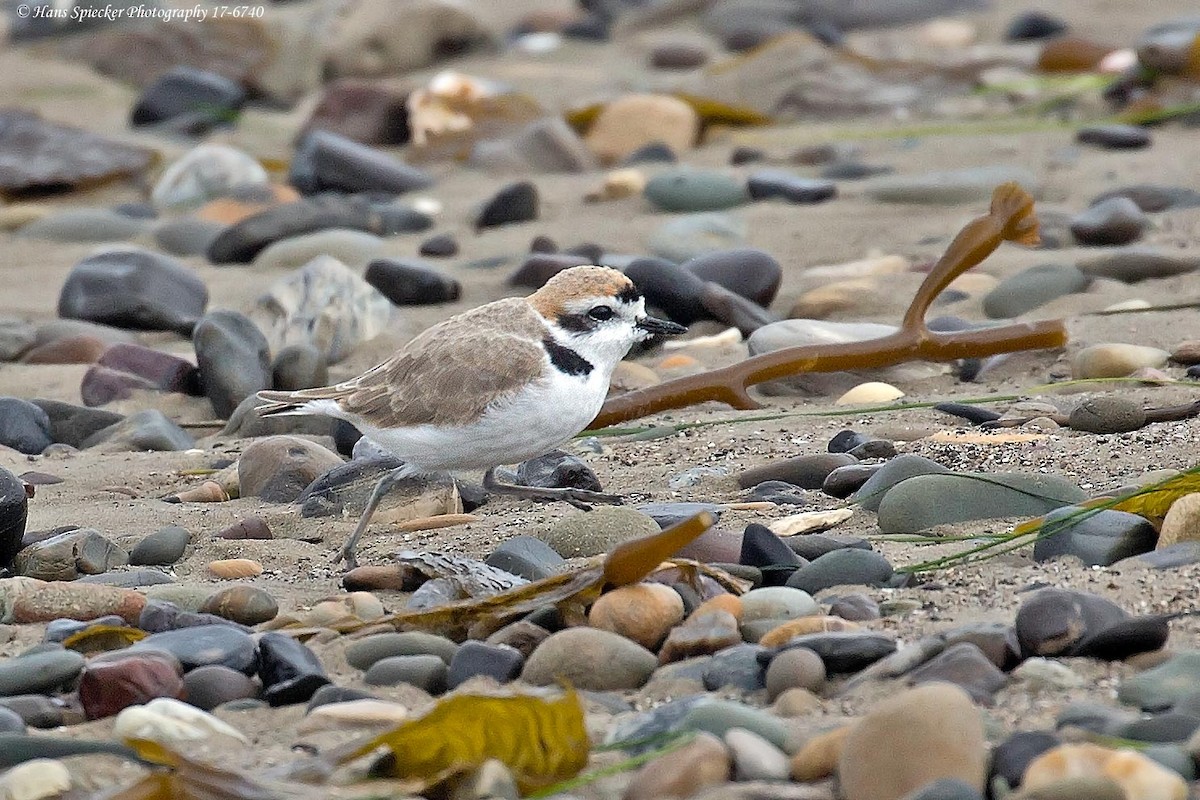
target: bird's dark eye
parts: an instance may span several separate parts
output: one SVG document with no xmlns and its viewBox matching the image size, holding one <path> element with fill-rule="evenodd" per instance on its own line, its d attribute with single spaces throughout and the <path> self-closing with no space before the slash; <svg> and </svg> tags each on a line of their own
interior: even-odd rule
<svg viewBox="0 0 1200 800">
<path fill-rule="evenodd" d="M 589 310 L 588 316 L 596 320 L 605 321 L 613 318 L 614 312 L 611 307 L 604 305 L 598 305 Z"/>
</svg>

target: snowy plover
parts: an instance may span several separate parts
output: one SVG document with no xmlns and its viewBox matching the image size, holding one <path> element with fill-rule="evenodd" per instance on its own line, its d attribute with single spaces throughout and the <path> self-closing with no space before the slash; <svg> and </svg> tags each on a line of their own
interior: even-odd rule
<svg viewBox="0 0 1200 800">
<path fill-rule="evenodd" d="M 453 470 L 484 469 L 486 490 L 540 500 L 562 500 L 587 509 L 586 502 L 620 503 L 620 497 L 578 489 L 513 486 L 496 480 L 495 467 L 537 457 L 562 445 L 592 422 L 604 402 L 613 369 L 634 344 L 656 334 L 680 334 L 686 327 L 646 315 L 644 300 L 632 282 L 618 270 L 595 266 L 580 266 L 561 271 L 530 297 L 499 300 L 459 314 L 422 332 L 386 361 L 355 378 L 333 386 L 290 392 L 262 391 L 257 396 L 269 403 L 257 409 L 259 414 L 321 414 L 345 420 L 405 463 L 378 480 L 355 530 L 341 550 L 340 558 L 353 567 L 355 547 L 380 501 L 397 482 L 409 476 Z"/>
</svg>

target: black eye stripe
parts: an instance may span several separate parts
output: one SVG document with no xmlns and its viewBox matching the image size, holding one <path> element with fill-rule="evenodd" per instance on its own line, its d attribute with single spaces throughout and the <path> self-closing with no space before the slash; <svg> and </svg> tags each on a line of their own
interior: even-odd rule
<svg viewBox="0 0 1200 800">
<path fill-rule="evenodd" d="M 558 316 L 557 320 L 557 324 L 565 330 L 576 333 L 582 333 L 594 330 L 598 324 L 596 320 L 590 317 L 586 314 L 572 313 L 563 313 Z"/>
</svg>

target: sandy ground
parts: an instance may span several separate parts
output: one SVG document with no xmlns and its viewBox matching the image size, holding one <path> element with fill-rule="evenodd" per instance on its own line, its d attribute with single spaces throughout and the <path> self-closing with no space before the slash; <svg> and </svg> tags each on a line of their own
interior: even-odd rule
<svg viewBox="0 0 1200 800">
<path fill-rule="evenodd" d="M 956 469 L 1051 471 L 1099 493 L 1153 469 L 1191 467 L 1200 448 L 1200 427 L 1194 422 L 1158 424 L 1129 435 L 1099 437 L 1064 431 L 1030 443 L 996 445 L 923 442 L 919 435 L 958 426 L 954 420 L 928 410 L 846 417 L 795 416 L 771 422 L 737 422 L 738 414 L 716 406 L 668 414 L 672 420 L 730 420 L 725 424 L 654 441 L 606 442 L 602 454 L 585 456 L 609 490 L 626 494 L 631 502 L 684 500 L 727 501 L 740 497 L 732 480 L 713 479 L 679 492 L 667 488 L 668 477 L 691 466 L 724 467 L 731 474 L 774 458 L 823 451 L 829 438 L 844 426 L 901 439 L 900 450 L 931 456 Z M 63 477 L 63 484 L 41 487 L 30 509 L 30 530 L 73 524 L 94 526 L 125 547 L 164 525 L 180 524 L 192 531 L 194 544 L 173 571 L 181 583 L 214 583 L 204 570 L 212 559 L 239 556 L 260 560 L 267 571 L 252 582 L 272 592 L 284 611 L 301 608 L 340 589 L 331 554 L 355 520 L 299 520 L 294 509 L 247 499 L 212 505 L 170 505 L 158 499 L 196 481 L 179 473 L 235 456 L 248 442 L 208 437 L 195 452 L 151 454 L 79 454 L 51 459 L 0 451 L 0 464 L 18 473 L 34 469 Z M 778 157 L 804 144 L 857 138 L 865 161 L 890 165 L 905 173 L 995 163 L 1022 164 L 1045 180 L 1041 209 L 1075 211 L 1104 190 L 1135 182 L 1200 187 L 1200 139 L 1195 130 L 1170 126 L 1156 130 L 1154 147 L 1124 154 L 1074 147 L 1070 130 L 993 135 L 929 136 L 900 140 L 873 135 L 880 123 L 807 124 L 735 134 L 736 141 L 759 144 Z M 335 379 L 358 373 L 417 332 L 452 313 L 512 293 L 504 282 L 536 234 L 547 234 L 563 245 L 592 240 L 618 252 L 635 251 L 665 218 L 639 198 L 588 206 L 582 200 L 598 176 L 535 176 L 543 200 L 540 220 L 476 235 L 469 226 L 470 209 L 512 178 L 439 165 L 431 195 L 446 205 L 436 230 L 456 233 L 463 253 L 441 266 L 465 286 L 461 302 L 447 306 L 400 310 L 388 332 L 333 369 Z M 749 243 L 773 254 L 785 266 L 784 284 L 774 308 L 782 312 L 813 282 L 802 277 L 806 267 L 856 260 L 875 250 L 931 261 L 964 222 L 983 211 L 981 203 L 943 208 L 875 204 L 853 183 L 844 183 L 838 200 L 809 208 L 762 202 L 735 211 L 749 226 Z M 1020 554 L 943 573 L 934 588 L 866 591 L 877 599 L 910 599 L 921 604 L 914 612 L 873 625 L 907 639 L 969 620 L 1010 621 L 1026 587 L 1043 582 L 1100 592 L 1132 611 L 1196 608 L 1197 566 L 1166 572 L 1088 569 L 1068 564 L 1036 565 Z M 1117 301 L 1140 298 L 1155 304 L 1200 298 L 1200 274 L 1127 286 L 1107 282 L 1033 312 L 1033 318 L 1066 317 L 1072 340 L 1065 351 L 1020 355 L 975 385 L 961 385 L 948 376 L 900 385 L 913 400 L 1014 394 L 1064 372 L 1070 352 L 1097 342 L 1131 342 L 1167 348 L 1195 334 L 1195 310 L 1090 316 Z M 158 147 L 169 161 L 184 145 L 131 135 L 124 124 L 134 92 L 75 65 L 46 58 L 44 48 L 0 50 L 0 97 L 51 118 Z M 461 71 L 509 80 L 550 106 L 643 86 L 639 41 L 598 46 L 570 43 L 554 54 L 533 59 L 502 56 L 472 58 L 456 65 Z M 483 508 L 479 522 L 448 530 L 402 534 L 375 525 L 361 552 L 362 563 L 383 563 L 398 548 L 430 548 L 482 556 L 500 539 L 540 529 L 573 509 L 498 500 Z M 0 315 L 49 320 L 68 269 L 94 248 L 0 236 Z M 1146 25 L 1195 9 L 1185 0 L 1130 3 L 1119 0 L 1069 0 L 1054 8 L 1082 33 L 1106 41 L 1131 42 Z M 298 737 L 286 729 L 302 712 L 298 709 L 229 716 L 255 747 L 222 754 L 243 766 L 279 763 L 298 740 L 326 743 L 322 736 Z M 0 394 L 76 401 L 83 368 L 0 364 Z M 218 137 L 261 157 L 285 158 L 304 106 L 290 113 L 250 111 L 236 131 Z M 244 308 L 278 276 L 246 267 L 219 267 L 195 258 L 185 260 L 210 287 L 213 307 Z M 1026 729 L 1049 724 L 1070 696 L 1032 697 L 1017 685 L 1001 692 L 992 715 Z M 1200 208 L 1161 214 L 1145 242 L 1171 248 L 1200 248 Z M 1005 246 L 977 270 L 1001 279 L 1037 263 L 1073 263 L 1085 250 L 1031 251 Z M 211 535 L 239 518 L 255 514 L 265 517 L 281 538 L 265 542 L 223 542 Z M 1115 682 L 1130 667 L 1073 663 L 1087 683 L 1083 695 L 1112 701 Z M 96 205 L 144 199 L 144 188 L 126 185 L 54 199 L 55 206 Z M 921 276 L 907 274 L 893 284 L 893 299 L 864 318 L 896 322 Z M 1132 387 L 1117 390 L 1152 406 L 1186 402 L 1196 395 L 1191 389 Z M 880 542 L 879 548 L 899 566 L 951 550 Z M 211 419 L 206 403 L 163 398 L 160 406 L 184 422 Z M 1002 2 L 977 20 L 983 37 L 992 36 L 1024 3 Z M 340 642 L 319 648 L 340 684 L 361 685 L 357 672 L 340 661 Z M 709 144 L 688 157 L 689 164 L 727 165 L 733 139 Z M 1172 646 L 1184 648 L 1200 645 L 1200 621 L 1185 619 L 1173 624 Z M 778 410 L 816 411 L 832 408 L 830 399 L 771 398 L 764 400 Z M 13 655 L 41 636 L 30 626 L 9 633 L 0 655 Z M 720 525 L 729 530 L 787 512 L 728 512 Z M 870 695 L 826 702 L 824 713 L 832 718 L 860 710 Z M 191 352 L 189 342 L 166 334 L 145 335 L 145 342 L 183 355 Z M 387 253 L 413 257 L 422 235 L 390 239 Z M 859 511 L 842 532 L 875 535 L 874 515 Z M 982 319 L 977 298 L 946 307 L 947 313 Z M 741 354 L 735 348 L 699 355 L 707 364 L 728 363 Z M 110 721 L 72 728 L 71 735 L 104 736 Z M 471 262 L 499 255 L 510 257 L 503 266 L 481 270 Z M 133 773 L 114 764 L 98 781 Z M 1079 396 L 1047 396 L 1068 408 Z M 117 409 L 128 411 L 152 401 L 141 398 Z M 1003 523 L 987 523 L 972 531 L 1003 530 Z M 383 597 L 390 609 L 402 604 L 397 595 Z M 653 368 L 661 354 L 642 359 Z"/>
</svg>

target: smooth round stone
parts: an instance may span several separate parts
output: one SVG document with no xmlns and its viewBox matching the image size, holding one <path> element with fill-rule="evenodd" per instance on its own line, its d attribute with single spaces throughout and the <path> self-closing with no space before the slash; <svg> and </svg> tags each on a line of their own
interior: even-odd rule
<svg viewBox="0 0 1200 800">
<path fill-rule="evenodd" d="M 115 715 L 129 706 L 143 705 L 161 696 L 179 700 L 185 693 L 181 665 L 172 657 L 161 653 L 148 651 L 140 653 L 117 652 L 89 661 L 80 678 L 79 691 L 80 702 L 88 719 L 99 719 Z"/>
<path fill-rule="evenodd" d="M 885 635 L 875 633 L 850 631 L 852 632 L 827 632 L 804 634 L 792 638 L 786 645 L 766 652 L 761 657 L 768 663 L 780 654 L 794 648 L 803 647 L 817 653 L 825 664 L 827 672 L 841 674 L 856 672 L 895 652 L 897 646 L 895 640 Z"/>
<path fill-rule="evenodd" d="M 138 588 L 173 583 L 173 577 L 157 570 L 143 569 L 144 570 L 121 571 L 112 571 L 79 577 L 76 582 L 82 584 L 98 584 L 122 588 Z"/>
<path fill-rule="evenodd" d="M 707 212 L 687 215 L 666 221 L 651 233 L 647 240 L 647 248 L 654 255 L 678 263 L 712 252 L 741 246 L 745 243 L 748 233 L 748 228 L 745 222 L 732 215 L 718 212 Z"/>
<path fill-rule="evenodd" d="M 676 164 L 679 160 L 674 150 L 668 145 L 661 141 L 654 141 L 640 147 L 621 160 L 618 166 L 623 168 L 646 164 Z M 685 149 L 689 149 L 690 145 Z"/>
<path fill-rule="evenodd" d="M 617 98 L 604 106 L 589 129 L 586 138 L 589 148 L 605 163 L 623 161 L 629 165 L 643 148 L 656 146 L 670 153 L 673 162 L 675 153 L 685 153 L 694 146 L 700 123 L 698 115 L 689 104 L 673 96 L 653 94 L 632 94 Z"/>
<path fill-rule="evenodd" d="M 52 729 L 66 724 L 64 704 L 41 694 L 28 694 L 14 696 L 0 697 L 0 708 L 17 714 L 27 727 L 39 729 Z"/>
<path fill-rule="evenodd" d="M 686 43 L 665 43 L 656 46 L 650 51 L 649 61 L 651 66 L 658 69 L 677 70 L 688 70 L 703 66 L 709 61 L 710 57 L 709 51 L 703 46 Z"/>
<path fill-rule="evenodd" d="M 303 194 L 314 194 L 326 191 L 349 193 L 372 192 L 397 195 L 432 185 L 433 179 L 424 171 L 404 163 L 379 150 L 346 137 L 326 130 L 314 130 L 304 135 L 295 152 L 289 172 L 289 181 Z"/>
<path fill-rule="evenodd" d="M 50 419 L 44 410 L 29 401 L 13 397 L 0 397 L 0 445 L 12 448 L 24 454 L 33 455 L 39 454 L 47 447 L 54 443 L 52 436 Z"/>
<path fill-rule="evenodd" d="M 100 323 L 121 328 L 172 331 L 188 334 L 203 314 L 208 301 L 208 288 L 190 269 L 166 255 L 138 248 L 118 248 L 105 251 L 84 259 L 72 268 L 60 292 L 57 309 L 59 317 Z"/>
<path fill-rule="evenodd" d="M 1053 733 L 1042 731 L 1017 731 L 995 747 L 992 752 L 991 777 L 1001 777 L 1014 789 L 1020 786 L 1025 770 L 1031 762 L 1043 753 L 1057 746 L 1061 741 Z"/>
<path fill-rule="evenodd" d="M 368 265 L 364 276 L 366 281 L 377 289 L 395 305 L 422 305 L 452 302 L 459 299 L 461 288 L 458 282 L 443 275 L 435 269 L 418 261 L 384 258 L 371 261 Z"/>
<path fill-rule="evenodd" d="M 870 478 L 881 469 L 881 465 L 871 464 L 851 464 L 836 468 L 827 475 L 820 488 L 823 493 L 839 499 L 844 499 L 861 490 Z"/>
<path fill-rule="evenodd" d="M 437 695 L 446 691 L 448 670 L 447 663 L 435 655 L 405 655 L 403 656 L 391 656 L 378 660 L 367 669 L 363 679 L 366 684 L 374 686 L 395 686 L 401 684 L 409 684 L 415 686 L 432 695 Z"/>
<path fill-rule="evenodd" d="M 1053 264 L 1032 267 L 1004 280 L 983 298 L 983 310 L 987 316 L 994 319 L 1013 318 L 1039 307 L 1061 296 L 1085 291 L 1092 280 L 1074 266 Z"/>
<path fill-rule="evenodd" d="M 703 281 L 712 281 L 765 308 L 775 299 L 782 279 L 782 267 L 774 257 L 764 251 L 752 248 L 738 248 L 705 254 L 689 260 L 680 266 Z"/>
<path fill-rule="evenodd" d="M 456 256 L 459 252 L 459 245 L 456 238 L 451 234 L 445 233 L 432 236 L 421 243 L 417 251 L 420 256 L 429 257 L 446 258 Z"/>
<path fill-rule="evenodd" d="M 728 731 L 737 728 L 743 729 L 758 735 L 778 748 L 784 748 L 788 740 L 788 728 L 779 718 L 765 710 L 728 700 L 712 700 L 702 697 L 699 701 L 687 709 L 679 724 L 682 730 L 704 731 L 723 738 Z"/>
<path fill-rule="evenodd" d="M 764 688 L 764 667 L 759 658 L 765 649 L 759 645 L 751 643 L 740 643 L 719 651 L 705 662 L 701 678 L 705 688 L 710 691 L 731 687 L 750 692 Z"/>
<path fill-rule="evenodd" d="M 1040 182 L 1034 174 L 1021 167 L 990 165 L 957 170 L 935 172 L 913 175 L 890 175 L 871 180 L 864 187 L 868 197 L 880 202 L 897 203 L 954 204 L 988 200 L 996 186 L 1009 181 L 1014 181 L 1036 195 L 1040 193 Z"/>
<path fill-rule="evenodd" d="M 745 624 L 758 620 L 786 620 L 821 614 L 821 607 L 807 592 L 791 587 L 776 586 L 753 589 L 742 596 L 742 611 L 741 622 Z"/>
<path fill-rule="evenodd" d="M 98 574 L 128 563 L 127 554 L 113 542 L 95 530 L 83 528 L 71 530 L 33 543 L 21 550 L 14 559 L 14 568 L 20 575 L 49 581 L 72 581 L 84 574 Z"/>
<path fill-rule="evenodd" d="M 1128 244 L 1138 239 L 1150 224 L 1149 219 L 1133 201 L 1126 197 L 1113 197 L 1096 204 L 1073 217 L 1070 223 L 1071 233 L 1080 244 L 1108 246 Z"/>
<path fill-rule="evenodd" d="M 1142 742 L 1166 743 L 1187 741 L 1200 727 L 1200 717 L 1176 712 L 1167 712 L 1159 715 L 1134 720 L 1124 726 L 1119 733 L 1120 737 Z"/>
<path fill-rule="evenodd" d="M 676 627 L 670 632 L 659 653 L 659 663 L 667 664 L 712 654 L 741 643 L 742 637 L 739 631 L 737 618 L 730 612 L 719 610 L 706 610 L 702 607 L 692 614 L 684 624 Z"/>
<path fill-rule="evenodd" d="M 293 391 L 322 386 L 328 384 L 328 366 L 324 357 L 316 347 L 306 342 L 284 346 L 277 354 L 271 364 L 272 384 L 275 389 Z"/>
<path fill-rule="evenodd" d="M 1147 346 L 1118 343 L 1103 343 L 1089 346 L 1075 354 L 1072 360 L 1072 374 L 1075 379 L 1126 377 L 1141 368 L 1160 368 L 1166 365 L 1170 355 L 1167 351 Z"/>
<path fill-rule="evenodd" d="M 539 539 L 525 535 L 520 535 L 504 542 L 485 559 L 485 564 L 532 581 L 540 580 L 551 576 L 559 572 L 565 560 L 547 544 Z"/>
<path fill-rule="evenodd" d="M 786 755 L 777 747 L 762 737 L 745 729 L 733 728 L 726 732 L 724 739 L 733 758 L 735 781 L 786 781 L 789 775 L 789 763 Z"/>
<path fill-rule="evenodd" d="M 1039 591 L 1026 599 L 1018 610 L 1013 627 L 1022 654 L 1027 657 L 1035 656 L 1054 657 L 1070 652 L 1084 637 L 1127 619 L 1127 613 L 1111 601 L 1093 594 L 1071 590 L 1048 588 Z"/>
<path fill-rule="evenodd" d="M 261 636 L 259 640 L 259 662 L 258 673 L 264 687 L 263 698 L 272 706 L 290 705 L 307 702 L 319 688 L 331 682 L 316 654 L 302 642 L 286 634 L 272 631 Z"/>
<path fill-rule="evenodd" d="M 1084 401 L 1074 408 L 1069 415 L 1068 426 L 1075 430 L 1101 434 L 1113 434 L 1138 430 L 1146 424 L 1146 414 L 1140 403 L 1131 399 L 1117 395 L 1102 395 Z"/>
<path fill-rule="evenodd" d="M 647 681 L 657 666 L 657 659 L 654 654 L 634 642 L 611 632 L 592 628 L 570 628 L 553 634 L 542 642 L 526 661 L 521 677 L 527 683 L 542 686 L 565 680 L 576 688 L 603 691 L 640 688 Z M 605 665 L 602 670 L 597 670 L 597 665 Z"/>
<path fill-rule="evenodd" d="M 942 683 L 907 690 L 875 704 L 844 738 L 838 764 L 837 775 L 846 800 L 897 800 L 937 779 L 957 778 L 982 793 L 987 772 L 987 751 L 981 716 L 967 694 L 956 687 Z"/>
<path fill-rule="evenodd" d="M 225 666 L 248 675 L 256 672 L 258 657 L 254 640 L 247 634 L 230 625 L 203 625 L 155 633 L 134 644 L 129 650 L 160 650 L 169 653 L 177 658 L 186 672 L 201 666 L 215 664 Z"/>
<path fill-rule="evenodd" d="M 273 619 L 278 613 L 278 606 L 274 598 L 264 590 L 249 585 L 237 585 L 219 590 L 206 600 L 200 609 L 201 613 L 210 613 L 246 625 L 251 626 Z"/>
<path fill-rule="evenodd" d="M 970 520 L 1009 517 L 1029 517 L 1040 516 L 1057 508 L 1083 501 L 1088 497 L 1080 488 L 1059 476 L 1017 473 L 974 474 L 970 473 L 921 474 L 898 483 L 884 495 L 878 506 L 878 525 L 883 533 L 917 533 L 939 525 Z"/>
<path fill-rule="evenodd" d="M 1008 41 L 1025 41 L 1051 38 L 1065 33 L 1068 28 L 1067 23 L 1057 17 L 1038 11 L 1027 11 L 1019 14 L 1011 21 L 1005 31 L 1004 38 Z M 1015 788 L 1016 783 L 1009 784 Z"/>
<path fill-rule="evenodd" d="M 1200 539 L 1200 494 L 1188 494 L 1172 503 L 1162 524 L 1156 546 L 1160 550 L 1182 543 L 1185 544 Z"/>
<path fill-rule="evenodd" d="M 1138 515 L 1116 510 L 1105 510 L 1068 522 L 1069 518 L 1085 510 L 1076 506 L 1068 506 L 1052 512 L 1045 517 L 1039 537 L 1035 543 L 1033 557 L 1035 561 L 1040 562 L 1067 555 L 1078 557 L 1086 566 L 1108 566 L 1122 559 L 1152 551 L 1158 539 L 1158 533 L 1149 521 Z"/>
<path fill-rule="evenodd" d="M 485 202 L 475 222 L 476 229 L 480 229 L 535 220 L 538 216 L 539 198 L 536 187 L 531 182 L 525 181 L 508 185 L 500 190 L 491 198 Z"/>
<path fill-rule="evenodd" d="M 592 510 L 568 515 L 553 523 L 551 527 L 537 535 L 564 558 L 593 556 L 608 552 L 617 545 L 632 538 L 658 533 L 661 529 L 654 519 L 636 510 L 619 506 L 601 506 Z"/>
<path fill-rule="evenodd" d="M 984 795 L 974 786 L 957 778 L 940 778 L 929 783 L 905 796 L 905 800 L 983 800 Z"/>
<path fill-rule="evenodd" d="M 764 481 L 778 480 L 806 489 L 819 489 L 830 474 L 837 468 L 857 464 L 859 459 L 846 453 L 818 453 L 798 456 L 753 467 L 740 473 L 737 478 L 740 487 L 749 488 Z"/>
<path fill-rule="evenodd" d="M 6 707 L 0 706 L 0 732 L 5 734 L 10 733 L 24 734 L 27 729 L 26 723 L 22 717 L 16 712 Z"/>
<path fill-rule="evenodd" d="M 625 273 L 645 297 L 649 305 L 661 309 L 672 320 L 688 326 L 699 320 L 712 318 L 711 312 L 704 306 L 703 299 L 705 281 L 691 271 L 661 259 L 653 258 L 639 258 L 628 264 Z"/>
<path fill-rule="evenodd" d="M 649 650 L 657 650 L 672 628 L 682 622 L 684 615 L 684 602 L 675 590 L 662 584 L 641 583 L 633 585 L 620 587 L 604 594 L 594 603 L 588 615 L 588 624 L 595 628 L 612 632 L 638 643 Z"/>
<path fill-rule="evenodd" d="M 509 645 L 488 643 L 476 641 L 467 641 L 460 646 L 450 664 L 447 677 L 447 687 L 452 690 L 475 676 L 487 676 L 502 684 L 508 683 L 519 677 L 524 664 L 525 658 L 521 651 Z"/>
<path fill-rule="evenodd" d="M 752 523 L 746 527 L 743 535 L 739 563 L 763 569 L 774 567 L 797 567 L 804 563 L 800 558 L 783 540 L 764 525 Z"/>
<path fill-rule="evenodd" d="M 952 683 L 967 692 L 976 703 L 990 704 L 995 694 L 1007 684 L 1007 677 L 974 643 L 960 642 L 950 646 L 909 673 L 909 678 L 914 686 L 936 682 Z"/>
<path fill-rule="evenodd" d="M 820 170 L 820 177 L 830 181 L 862 180 L 873 177 L 892 174 L 895 170 L 892 166 L 884 165 L 868 164 L 853 160 L 845 160 L 828 164 Z"/>
<path fill-rule="evenodd" d="M 385 243 L 382 238 L 360 230 L 334 228 L 287 238 L 271 243 L 253 259 L 254 269 L 266 271 L 288 271 L 302 267 L 320 256 L 330 256 L 357 270 L 379 255 Z"/>
<path fill-rule="evenodd" d="M 832 551 L 801 567 L 788 578 L 788 586 L 802 590 L 811 595 L 829 587 L 841 585 L 862 585 L 877 586 L 885 584 L 893 575 L 893 567 L 884 556 L 873 551 L 849 548 Z"/>
<path fill-rule="evenodd" d="M 169 566 L 182 558 L 190 539 L 190 533 L 184 528 L 177 526 L 168 526 L 140 540 L 130 552 L 129 563 L 136 566 L 151 565 Z"/>
<path fill-rule="evenodd" d="M 1071 651 L 1071 655 L 1108 661 L 1122 661 L 1142 653 L 1150 653 L 1160 650 L 1166 643 L 1170 635 L 1169 618 L 1163 615 L 1135 617 L 1108 624 L 1088 633 Z"/>
<path fill-rule="evenodd" d="M 258 497 L 269 502 L 286 503 L 296 501 L 310 484 L 328 471 L 344 464 L 340 456 L 309 440 L 288 436 L 274 436 L 257 440 L 244 451 L 238 462 L 238 476 L 240 497 Z"/>
<path fill-rule="evenodd" d="M 81 443 L 81 449 L 97 447 L 103 452 L 180 451 L 195 448 L 195 442 L 190 435 L 159 410 L 151 408 L 136 412 L 118 422 L 91 435 Z"/>
<path fill-rule="evenodd" d="M 194 328 L 193 341 L 204 390 L 219 417 L 228 418 L 243 400 L 259 391 L 270 387 L 271 377 L 270 346 L 259 328 L 245 315 L 235 311 L 219 310 L 205 315 Z"/>
<path fill-rule="evenodd" d="M 176 66 L 161 75 L 145 88 L 130 113 L 130 124 L 136 127 L 171 121 L 183 118 L 205 124 L 206 128 L 226 122 L 240 110 L 246 99 L 246 90 L 236 81 L 213 72 L 186 66 Z"/>
<path fill-rule="evenodd" d="M 252 678 L 240 672 L 221 665 L 209 665 L 193 669 L 184 676 L 184 684 L 187 702 L 205 711 L 210 711 L 225 703 L 245 699 L 258 698 L 259 686 Z"/>
<path fill-rule="evenodd" d="M 389 657 L 413 655 L 435 655 L 449 665 L 459 646 L 443 637 L 416 631 L 411 632 L 375 634 L 352 642 L 346 647 L 345 656 L 348 663 L 357 669 L 366 670 L 379 660 Z"/>
<path fill-rule="evenodd" d="M 603 489 L 598 477 L 582 459 L 560 450 L 555 450 L 538 457 L 521 462 L 517 468 L 516 478 L 519 485 L 548 488 L 574 488 L 598 491 Z"/>
<path fill-rule="evenodd" d="M 831 180 L 820 180 L 801 177 L 782 170 L 769 169 L 753 172 L 748 176 L 746 187 L 751 200 L 781 199 L 794 204 L 813 204 L 822 202 L 836 197 L 837 191 L 836 184 Z"/>
<path fill-rule="evenodd" d="M 85 664 L 83 656 L 72 650 L 66 650 L 56 645 L 52 649 L 7 659 L 0 664 L 0 696 L 48 693 L 73 680 L 80 674 Z"/>
<path fill-rule="evenodd" d="M 800 688 L 816 693 L 822 689 L 826 680 L 826 669 L 823 661 L 814 651 L 803 648 L 794 648 L 781 653 L 771 660 L 765 675 L 765 684 L 769 699 L 774 700 L 789 689 Z"/>
<path fill-rule="evenodd" d="M 52 212 L 19 228 L 16 235 L 23 238 L 32 238 L 69 243 L 120 242 L 136 237 L 146 230 L 149 224 L 146 220 L 132 218 L 109 209 L 92 209 L 83 208 Z"/>
<path fill-rule="evenodd" d="M 178 210 L 196 207 L 216 198 L 228 195 L 230 191 L 244 186 L 265 185 L 269 182 L 269 175 L 259 162 L 248 154 L 227 145 L 207 143 L 194 148 L 167 167 L 151 191 L 151 202 L 159 210 Z"/>
<path fill-rule="evenodd" d="M 1135 184 L 1103 192 L 1091 200 L 1092 205 L 1112 197 L 1123 196 L 1133 200 L 1142 211 L 1151 213 L 1174 209 L 1200 206 L 1200 193 L 1193 189 L 1175 186 L 1165 186 L 1153 184 Z"/>
<path fill-rule="evenodd" d="M 643 195 L 659 210 L 674 212 L 693 212 L 716 211 L 742 205 L 750 199 L 746 187 L 739 179 L 723 173 L 684 167 L 665 171 L 648 180 Z"/>
<path fill-rule="evenodd" d="M 1110 278 L 1128 283 L 1133 283 L 1148 279 L 1163 278 L 1193 272 L 1200 267 L 1200 255 L 1190 254 L 1186 252 L 1166 252 L 1146 246 L 1132 246 L 1104 252 L 1078 261 L 1077 266 L 1083 273 L 1097 277 Z"/>
<path fill-rule="evenodd" d="M 1079 130 L 1076 135 L 1076 141 L 1082 144 L 1087 144 L 1106 149 L 1117 150 L 1140 149 L 1149 147 L 1152 142 L 1150 134 L 1145 128 L 1136 125 L 1116 124 L 1087 126 Z"/>
<path fill-rule="evenodd" d="M 1200 676 L 1200 650 L 1185 650 L 1177 653 L 1161 664 L 1126 678 L 1119 686 L 1117 696 L 1122 703 L 1153 712 L 1169 708 L 1194 691 Z"/>
<path fill-rule="evenodd" d="M 663 798 L 675 798 L 690 797 L 702 793 L 706 788 L 721 786 L 729 780 L 731 767 L 729 751 L 719 738 L 702 732 L 689 742 L 656 758 L 635 773 L 623 796 L 624 800 L 659 800 Z"/>
</svg>

